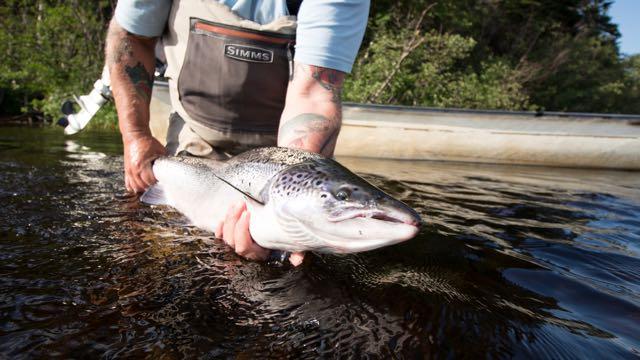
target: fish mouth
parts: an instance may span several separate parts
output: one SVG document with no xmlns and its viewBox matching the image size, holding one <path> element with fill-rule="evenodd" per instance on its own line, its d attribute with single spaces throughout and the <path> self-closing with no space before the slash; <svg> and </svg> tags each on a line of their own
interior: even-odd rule
<svg viewBox="0 0 640 360">
<path fill-rule="evenodd" d="M 418 222 L 412 219 L 410 220 L 405 220 L 397 218 L 395 218 L 384 213 L 374 213 L 373 215 L 367 216 L 363 214 L 358 215 L 357 217 L 367 217 L 378 220 L 383 221 L 395 223 L 403 223 L 405 224 L 417 226 Z"/>
<path fill-rule="evenodd" d="M 421 223 L 421 218 L 414 210 L 409 208 L 409 212 L 405 209 L 400 210 L 396 209 L 388 209 L 384 210 L 374 209 L 354 209 L 340 213 L 342 214 L 329 217 L 329 221 L 338 222 L 351 219 L 362 218 L 376 220 L 384 222 L 409 225 L 419 227 Z"/>
</svg>

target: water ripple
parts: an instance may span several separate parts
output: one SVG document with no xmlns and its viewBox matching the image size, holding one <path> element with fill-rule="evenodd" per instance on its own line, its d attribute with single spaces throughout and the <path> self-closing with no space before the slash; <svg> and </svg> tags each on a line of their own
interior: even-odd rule
<svg viewBox="0 0 640 360">
<path fill-rule="evenodd" d="M 300 268 L 243 261 L 208 233 L 188 226 L 180 215 L 166 208 L 145 206 L 123 192 L 121 148 L 117 134 L 87 133 L 71 142 L 53 129 L 1 128 L 0 137 L 0 271 L 0 358 L 194 358 L 447 358 L 451 357 L 530 358 L 628 358 L 640 355 L 640 182 L 635 173 L 352 159 L 341 160 L 374 183 L 416 208 L 427 224 L 415 240 L 367 253 L 344 256 L 309 254 Z"/>
</svg>

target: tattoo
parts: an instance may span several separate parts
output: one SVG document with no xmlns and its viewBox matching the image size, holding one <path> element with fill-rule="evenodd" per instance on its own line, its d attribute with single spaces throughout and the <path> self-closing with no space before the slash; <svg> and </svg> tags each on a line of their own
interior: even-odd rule
<svg viewBox="0 0 640 360">
<path fill-rule="evenodd" d="M 133 47 L 130 34 L 125 31 L 111 25 L 107 37 L 107 62 L 109 67 L 117 65 L 118 67 L 123 66 L 124 71 L 132 83 L 137 94 L 148 103 L 151 97 L 153 82 L 153 73 L 149 73 L 144 66 L 142 62 L 136 60 L 134 57 Z M 136 65 L 130 65 L 137 61 Z"/>
<path fill-rule="evenodd" d="M 316 140 L 322 139 L 319 149 L 319 153 L 324 153 L 327 148 L 336 138 L 341 126 L 336 126 L 334 121 L 322 115 L 313 113 L 303 113 L 292 118 L 282 124 L 278 133 L 279 143 L 286 146 L 308 149 L 313 148 L 312 143 Z"/>
<path fill-rule="evenodd" d="M 133 84 L 135 89 L 139 96 L 140 96 L 148 102 L 150 100 L 152 91 L 153 83 L 153 75 L 148 72 L 147 71 L 142 63 L 138 62 L 135 66 L 131 67 L 125 64 L 125 71 Z"/>
<path fill-rule="evenodd" d="M 340 103 L 341 99 L 342 84 L 344 79 L 344 74 L 337 70 L 331 69 L 310 65 L 295 64 L 294 78 L 296 73 L 305 72 L 305 67 L 308 67 L 311 73 L 312 78 L 323 88 L 331 92 L 332 96 L 331 102 Z"/>
<path fill-rule="evenodd" d="M 336 70 L 323 68 L 314 66 L 311 66 L 312 76 L 321 86 L 332 93 L 332 101 L 335 103 L 339 103 L 341 99 L 341 95 L 342 85 Z"/>
</svg>

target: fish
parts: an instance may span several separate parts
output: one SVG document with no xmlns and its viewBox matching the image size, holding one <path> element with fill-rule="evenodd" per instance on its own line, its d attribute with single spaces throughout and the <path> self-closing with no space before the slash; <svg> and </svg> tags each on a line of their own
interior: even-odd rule
<svg viewBox="0 0 640 360">
<path fill-rule="evenodd" d="M 389 195 L 352 172 L 333 159 L 311 152 L 283 147 L 263 147 L 249 150 L 223 161 L 187 156 L 160 157 L 154 161 L 152 168 L 157 182 L 140 197 L 142 202 L 155 205 L 169 205 L 187 217 L 194 226 L 215 233 L 215 226 L 224 219 L 229 206 L 244 200 L 250 213 L 249 232 L 256 243 L 264 248 L 288 252 L 308 251 L 341 254 L 363 252 L 403 242 L 416 236 L 423 221 L 414 209 Z"/>
</svg>

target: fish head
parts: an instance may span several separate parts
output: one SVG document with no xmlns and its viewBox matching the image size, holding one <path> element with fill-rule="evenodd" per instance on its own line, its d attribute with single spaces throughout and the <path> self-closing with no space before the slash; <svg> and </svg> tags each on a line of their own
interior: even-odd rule
<svg viewBox="0 0 640 360">
<path fill-rule="evenodd" d="M 268 198 L 269 204 L 276 214 L 276 219 L 287 236 L 304 244 L 305 249 L 333 253 L 349 253 L 365 251 L 398 243 L 413 238 L 419 230 L 421 219 L 417 212 L 407 205 L 392 197 L 331 159 L 323 159 L 319 161 L 306 162 L 292 166 L 281 171 L 274 177 L 268 189 Z"/>
</svg>

